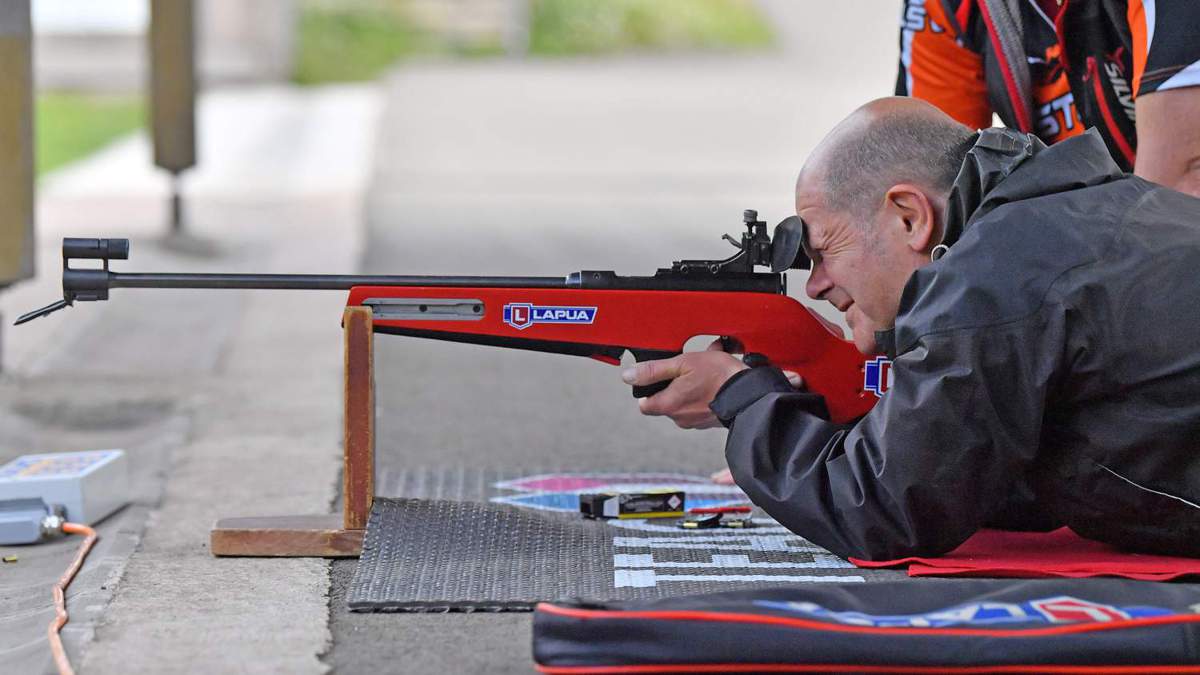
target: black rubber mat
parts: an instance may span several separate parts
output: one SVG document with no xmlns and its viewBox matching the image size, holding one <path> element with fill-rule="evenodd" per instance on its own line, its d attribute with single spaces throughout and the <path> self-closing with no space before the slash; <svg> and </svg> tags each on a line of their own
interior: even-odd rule
<svg viewBox="0 0 1200 675">
<path fill-rule="evenodd" d="M 417 498 L 377 498 L 370 518 L 361 559 L 349 591 L 348 606 L 355 611 L 527 611 L 538 601 L 647 599 L 706 592 L 808 583 L 855 583 L 902 578 L 904 573 L 890 570 L 859 570 L 759 515 L 753 529 L 681 530 L 669 519 L 605 521 L 582 520 L 574 510 L 579 491 L 676 485 L 688 492 L 689 506 L 738 502 L 744 498 L 733 488 L 714 487 L 701 477 L 661 472 L 594 474 L 559 472 L 493 472 L 457 468 L 453 470 L 410 470 L 381 477 L 379 493 L 407 494 Z"/>
</svg>

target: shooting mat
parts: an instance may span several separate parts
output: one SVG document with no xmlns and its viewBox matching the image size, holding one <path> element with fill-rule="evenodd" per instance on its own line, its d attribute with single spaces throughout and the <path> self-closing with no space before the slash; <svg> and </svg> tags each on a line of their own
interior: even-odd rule
<svg viewBox="0 0 1200 675">
<path fill-rule="evenodd" d="M 745 496 L 736 487 L 712 485 L 705 477 L 665 472 L 603 473 L 414 469 L 381 473 L 378 493 L 400 497 L 377 497 L 369 522 L 360 563 L 349 588 L 348 605 L 353 611 L 527 611 L 537 602 L 569 599 L 605 601 L 641 599 L 770 586 L 817 583 L 857 583 L 905 578 L 903 570 L 860 570 L 756 513 L 754 529 L 681 530 L 672 519 L 591 521 L 578 516 L 578 493 L 673 488 L 687 491 L 689 507 L 745 502 Z"/>
</svg>

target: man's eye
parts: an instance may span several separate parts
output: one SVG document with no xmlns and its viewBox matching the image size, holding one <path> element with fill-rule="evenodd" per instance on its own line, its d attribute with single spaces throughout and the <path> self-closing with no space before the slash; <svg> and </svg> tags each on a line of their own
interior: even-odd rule
<svg viewBox="0 0 1200 675">
<path fill-rule="evenodd" d="M 808 258 L 815 263 L 820 262 L 822 255 L 822 250 L 818 248 L 814 248 L 805 241 L 803 249 Z"/>
</svg>

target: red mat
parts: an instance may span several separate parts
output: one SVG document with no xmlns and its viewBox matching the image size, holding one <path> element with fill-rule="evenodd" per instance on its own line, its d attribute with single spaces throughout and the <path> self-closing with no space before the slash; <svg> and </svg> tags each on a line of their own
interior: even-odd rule
<svg viewBox="0 0 1200 675">
<path fill-rule="evenodd" d="M 937 558 L 912 557 L 888 561 L 867 561 L 851 558 L 850 562 L 864 568 L 896 567 L 908 564 L 909 576 L 958 576 L 1027 578 L 1108 576 L 1153 581 L 1164 581 L 1191 576 L 1200 576 L 1200 558 L 1176 557 L 1125 552 L 1107 544 L 1083 538 L 1065 527 L 1048 533 L 1014 532 L 984 529 L 978 532 L 952 552 Z"/>
</svg>

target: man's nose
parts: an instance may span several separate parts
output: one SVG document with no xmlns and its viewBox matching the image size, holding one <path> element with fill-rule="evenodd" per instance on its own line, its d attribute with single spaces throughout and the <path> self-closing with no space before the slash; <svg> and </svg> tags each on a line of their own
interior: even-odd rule
<svg viewBox="0 0 1200 675">
<path fill-rule="evenodd" d="M 821 298 L 832 289 L 832 285 L 828 277 L 823 270 L 823 266 L 819 264 L 813 264 L 811 271 L 805 286 L 806 294 L 811 298 L 815 300 L 823 299 Z"/>
</svg>

